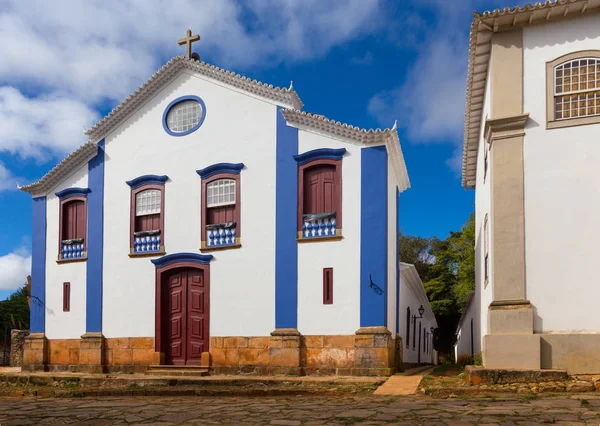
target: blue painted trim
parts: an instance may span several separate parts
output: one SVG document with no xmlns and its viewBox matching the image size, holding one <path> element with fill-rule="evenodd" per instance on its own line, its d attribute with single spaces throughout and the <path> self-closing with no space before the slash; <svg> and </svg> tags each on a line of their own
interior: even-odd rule
<svg viewBox="0 0 600 426">
<path fill-rule="evenodd" d="M 400 271 L 399 248 L 399 195 L 400 193 L 398 187 L 396 187 L 396 195 L 395 200 L 396 204 L 395 237 L 396 235 L 395 248 L 395 254 L 394 258 L 396 263 L 396 322 L 396 334 L 399 334 L 400 324 L 399 318 L 400 312 L 399 313 L 400 303 Z"/>
<path fill-rule="evenodd" d="M 32 262 L 31 275 L 32 279 L 31 286 L 30 329 L 30 333 L 45 333 L 45 295 L 46 263 L 46 239 L 47 227 L 46 204 L 46 196 L 32 198 Z"/>
<path fill-rule="evenodd" d="M 82 196 L 87 197 L 88 193 L 90 192 L 90 188 L 68 188 L 63 190 L 56 193 L 54 194 L 61 200 L 62 200 L 68 197 L 73 196 Z"/>
<path fill-rule="evenodd" d="M 294 160 L 299 164 L 304 164 L 308 162 L 321 159 L 340 160 L 346 152 L 345 148 L 336 149 L 322 148 L 312 150 L 304 153 L 293 156 Z"/>
<path fill-rule="evenodd" d="M 88 183 L 90 190 L 87 203 L 88 217 L 87 256 L 88 256 L 86 272 L 87 276 L 86 295 L 86 332 L 102 332 L 103 262 L 104 190 L 105 154 L 105 141 L 101 140 L 98 144 L 98 154 L 88 162 Z"/>
<path fill-rule="evenodd" d="M 171 264 L 175 263 L 184 262 L 193 262 L 203 264 L 209 264 L 213 257 L 212 255 L 199 254 L 195 253 L 176 253 L 172 254 L 166 255 L 156 259 L 150 261 L 158 268 Z"/>
<path fill-rule="evenodd" d="M 243 163 L 217 163 L 196 171 L 202 179 L 204 179 L 219 173 L 226 173 L 239 174 L 242 169 L 243 169 L 244 165 Z"/>
<path fill-rule="evenodd" d="M 276 200 L 275 241 L 276 245 L 275 262 L 275 328 L 297 328 L 298 290 L 298 251 L 296 238 L 297 230 L 297 219 L 298 177 L 297 164 L 294 160 L 294 155 L 298 153 L 298 129 L 288 126 L 284 117 L 281 112 L 282 108 L 278 106 L 276 121 Z"/>
<path fill-rule="evenodd" d="M 361 209 L 360 238 L 360 326 L 387 326 L 387 321 L 388 257 L 388 172 L 387 152 L 384 146 L 361 148 Z M 369 285 L 372 277 L 373 283 L 386 290 L 381 294 L 377 294 Z"/>
<path fill-rule="evenodd" d="M 184 136 L 194 132 L 202 125 L 205 119 L 206 115 L 206 107 L 204 101 L 200 97 L 192 95 L 187 95 L 175 99 L 169 103 L 164 112 L 162 118 L 162 122 L 165 132 L 172 136 Z M 187 100 L 194 100 L 201 104 L 202 108 L 202 115 L 199 122 L 192 129 L 182 132 L 174 132 L 169 129 L 167 123 L 167 116 L 171 108 L 177 104 Z"/>
<path fill-rule="evenodd" d="M 149 184 L 163 185 L 168 179 L 168 176 L 164 175 L 160 176 L 161 175 L 144 175 L 125 182 L 133 189 L 135 189 L 141 186 Z"/>
</svg>

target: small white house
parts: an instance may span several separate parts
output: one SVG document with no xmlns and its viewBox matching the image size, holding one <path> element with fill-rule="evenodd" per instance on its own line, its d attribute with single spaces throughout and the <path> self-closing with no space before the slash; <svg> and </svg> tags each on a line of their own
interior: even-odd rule
<svg viewBox="0 0 600 426">
<path fill-rule="evenodd" d="M 400 294 L 399 327 L 402 343 L 403 362 L 405 367 L 421 364 L 437 364 L 437 351 L 433 348 L 434 338 L 434 332 L 437 327 L 437 322 L 431 307 L 421 279 L 414 265 L 400 262 L 401 279 Z"/>
<path fill-rule="evenodd" d="M 250 372 L 280 374 L 391 374 L 395 367 L 396 320 L 398 313 L 398 195 L 410 186 L 396 128 L 365 130 L 302 111 L 303 105 L 296 91 L 267 85 L 188 57 L 175 57 L 86 133 L 89 140 L 38 181 L 21 189 L 33 197 L 31 334 L 25 350 L 25 368 L 94 371 L 144 370 L 151 365 L 200 365 L 221 372 Z"/>
<path fill-rule="evenodd" d="M 458 323 L 456 333 L 456 342 L 454 346 L 454 350 L 455 360 L 457 361 L 462 357 L 467 357 L 474 359 L 476 354 L 475 349 L 475 334 L 476 336 L 475 326 L 477 323 L 478 317 L 475 313 L 475 309 L 471 308 L 474 297 L 474 293 L 471 293 L 468 297 L 461 316 Z"/>
</svg>

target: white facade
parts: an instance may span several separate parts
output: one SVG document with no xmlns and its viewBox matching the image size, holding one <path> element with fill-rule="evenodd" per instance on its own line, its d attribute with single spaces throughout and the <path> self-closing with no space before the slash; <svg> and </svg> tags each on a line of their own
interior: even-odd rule
<svg viewBox="0 0 600 426">
<path fill-rule="evenodd" d="M 535 304 L 534 327 L 535 332 L 600 332 L 600 318 L 589 314 L 597 309 L 595 301 L 600 297 L 600 289 L 594 285 L 597 260 L 595 242 L 600 235 L 600 225 L 596 219 L 600 208 L 600 198 L 596 196 L 600 189 L 597 172 L 600 168 L 599 124 L 569 127 L 547 130 L 544 125 L 546 117 L 545 78 L 545 64 L 563 55 L 584 50 L 600 49 L 600 16 L 592 15 L 548 25 L 524 28 L 523 40 L 524 111 L 530 114 L 524 144 L 525 227 L 527 297 Z"/>
<path fill-rule="evenodd" d="M 514 224 L 524 223 L 524 299 L 533 309 L 533 327 L 527 365 L 564 369 L 570 372 L 593 373 L 598 371 L 596 360 L 600 320 L 590 313 L 596 311 L 595 302 L 600 292 L 593 283 L 596 259 L 594 242 L 600 234 L 600 226 L 596 220 L 600 207 L 597 171 L 600 167 L 600 147 L 596 142 L 600 133 L 600 125 L 592 115 L 588 123 L 574 122 L 569 119 L 555 120 L 551 112 L 554 104 L 554 68 L 566 54 L 576 58 L 600 58 L 600 20 L 596 3 L 591 11 L 587 2 L 576 0 L 568 4 L 547 3 L 534 13 L 518 9 L 487 12 L 475 18 L 469 73 L 466 130 L 480 119 L 475 180 L 473 181 L 473 164 L 468 161 L 474 150 L 474 132 L 465 137 L 463 182 L 476 185 L 476 286 L 472 302 L 467 306 L 457 330 L 456 356 L 478 354 L 484 350 L 484 336 L 498 335 L 497 342 L 506 335 L 530 334 L 501 328 L 511 326 L 497 314 L 495 332 L 491 332 L 488 323 L 492 301 L 498 301 L 497 306 L 504 306 L 504 301 L 493 295 L 493 248 L 502 249 L 493 239 L 492 211 L 494 207 L 491 178 L 494 161 L 494 146 L 490 150 L 484 136 L 487 120 L 494 119 L 495 143 L 502 144 L 502 120 L 516 120 L 519 113 L 524 114 L 523 157 L 523 218 L 514 217 Z M 507 72 L 501 61 L 493 61 L 494 52 L 505 56 L 510 49 L 522 59 L 522 81 L 495 78 L 494 72 Z M 517 92 L 522 86 L 522 108 L 512 104 L 516 117 L 503 116 L 491 107 L 508 108 L 504 91 Z M 488 221 L 489 261 L 488 279 L 485 278 L 485 217 Z M 498 366 L 515 364 L 513 358 L 495 347 L 500 355 L 494 359 Z M 511 170 L 500 157 L 499 163 L 514 174 L 512 182 L 518 195 L 519 170 Z M 509 241 L 514 241 L 514 235 L 502 228 L 499 232 Z M 512 41 L 507 49 L 505 33 L 514 31 Z M 578 344 L 578 335 L 583 335 L 584 343 Z M 502 204 L 502 200 L 496 195 L 495 203 Z M 485 157 L 489 149 L 486 172 Z M 481 96 L 483 82 L 486 89 Z M 499 180 L 508 178 L 500 174 Z"/>
<path fill-rule="evenodd" d="M 433 335 L 430 328 L 437 329 L 437 321 L 432 311 L 422 282 L 413 264 L 400 263 L 400 286 L 399 333 L 402 338 L 403 352 L 403 363 L 410 364 L 437 363 L 437 353 L 433 348 Z M 422 305 L 424 310 L 422 319 L 420 318 L 419 309 Z"/>
<path fill-rule="evenodd" d="M 210 78 L 190 70 L 184 70 L 161 84 L 154 94 L 127 113 L 119 112 L 123 119 L 90 142 L 104 141 L 103 207 L 101 332 L 105 338 L 154 337 L 156 328 L 156 269 L 151 257 L 131 256 L 130 237 L 131 188 L 126 182 L 145 175 L 169 176 L 164 185 L 164 230 L 161 236 L 165 252 L 154 257 L 180 253 L 201 253 L 201 179 L 196 171 L 220 163 L 244 163 L 240 176 L 241 247 L 210 252 L 210 336 L 268 336 L 276 327 L 276 230 L 278 118 L 283 108 L 291 105 Z M 396 129 L 377 130 L 378 140 L 373 140 L 370 133 L 324 119 L 335 130 L 330 132 L 304 125 L 287 125 L 298 129 L 298 155 L 317 149 L 346 149 L 342 161 L 342 201 L 343 223 L 341 240 L 297 242 L 297 329 L 305 335 L 350 335 L 361 327 L 361 196 L 362 150 L 374 146 L 388 146 L 387 205 L 385 228 L 387 232 L 387 320 L 390 331 L 395 332 L 396 296 L 397 193 L 407 189 L 408 181 L 399 145 L 390 153 L 389 143 L 397 143 Z M 50 339 L 75 339 L 86 333 L 86 261 L 57 263 L 59 236 L 59 202 L 54 193 L 62 189 L 89 187 L 87 158 L 77 170 L 50 190 L 42 190 L 44 179 L 51 179 L 55 170 L 26 190 L 37 197 L 46 196 L 46 295 L 45 334 Z M 199 96 L 205 104 L 205 118 L 200 127 L 186 136 L 175 137 L 163 129 L 163 115 L 173 100 L 190 95 Z M 323 304 L 323 268 L 333 268 L 334 304 Z M 62 312 L 64 282 L 71 282 L 71 312 Z M 61 171 L 71 166 L 68 159 L 56 168 Z"/>
</svg>

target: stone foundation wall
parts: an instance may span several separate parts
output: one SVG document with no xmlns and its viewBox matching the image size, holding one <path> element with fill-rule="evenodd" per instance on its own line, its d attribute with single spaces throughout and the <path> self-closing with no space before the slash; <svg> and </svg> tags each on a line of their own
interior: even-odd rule
<svg viewBox="0 0 600 426">
<path fill-rule="evenodd" d="M 282 329 L 274 331 L 271 336 L 246 337 L 242 336 L 210 337 L 209 354 L 203 354 L 203 361 L 215 374 L 300 375 L 349 375 L 376 376 L 389 375 L 395 372 L 397 345 L 388 330 L 360 329 L 355 335 L 316 335 L 302 336 L 296 329 Z M 151 365 L 160 365 L 164 360 L 164 354 L 154 352 L 155 343 L 154 338 L 105 338 L 99 333 L 89 333 L 78 339 L 46 339 L 43 334 L 26 339 L 25 370 L 99 372 L 143 372 Z"/>
<path fill-rule="evenodd" d="M 97 342 L 91 345 L 87 342 L 84 357 L 80 356 L 82 348 L 83 339 L 47 339 L 47 371 L 74 371 L 93 372 L 91 366 L 102 366 L 101 372 L 141 372 L 147 370 L 148 365 L 160 364 L 160 354 L 154 351 L 154 338 L 103 338 L 103 343 Z"/>
<path fill-rule="evenodd" d="M 12 329 L 11 332 L 10 362 L 10 367 L 19 367 L 23 365 L 23 358 L 25 342 L 25 338 L 29 335 L 29 330 L 20 330 Z"/>
</svg>

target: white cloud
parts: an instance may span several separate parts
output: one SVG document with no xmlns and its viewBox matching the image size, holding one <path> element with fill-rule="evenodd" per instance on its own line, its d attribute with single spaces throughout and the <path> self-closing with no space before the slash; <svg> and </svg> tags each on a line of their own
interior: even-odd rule
<svg viewBox="0 0 600 426">
<path fill-rule="evenodd" d="M 18 249 L 11 253 L 0 257 L 0 290 L 12 290 L 20 288 L 25 284 L 27 275 L 30 275 L 31 271 L 31 255 L 24 249 Z"/>
<path fill-rule="evenodd" d="M 10 170 L 9 171 L 1 161 L 0 163 L 0 192 L 7 190 L 16 189 L 16 183 L 18 179 L 14 176 Z"/>
<path fill-rule="evenodd" d="M 5 0 L 0 7 L 0 82 L 0 150 L 25 157 L 45 159 L 48 154 L 60 157 L 85 141 L 82 128 L 90 125 L 99 118 L 97 110 L 119 102 L 152 74 L 166 59 L 185 52 L 176 42 L 190 25 L 202 38 L 194 47 L 203 58 L 226 68 L 242 71 L 258 66 L 275 66 L 282 62 L 292 63 L 314 59 L 326 54 L 333 47 L 362 36 L 384 26 L 381 0 L 324 1 L 320 0 L 200 0 L 89 0 L 85 1 Z"/>
<path fill-rule="evenodd" d="M 0 86 L 0 127 L 2 131 L 0 135 L 0 150 L 26 157 L 44 158 L 50 152 L 62 155 L 85 142 L 83 127 L 91 124 L 99 118 L 98 114 L 84 103 L 75 99 L 62 97 L 54 95 L 46 95 L 36 98 L 25 97 L 17 88 L 6 86 Z"/>
</svg>

